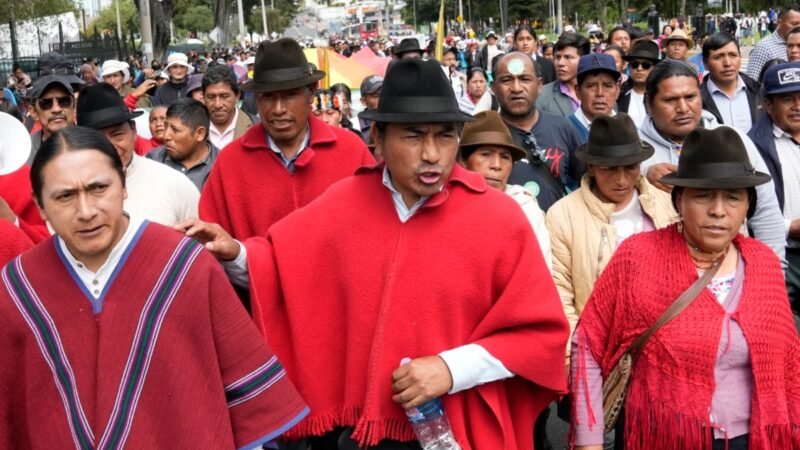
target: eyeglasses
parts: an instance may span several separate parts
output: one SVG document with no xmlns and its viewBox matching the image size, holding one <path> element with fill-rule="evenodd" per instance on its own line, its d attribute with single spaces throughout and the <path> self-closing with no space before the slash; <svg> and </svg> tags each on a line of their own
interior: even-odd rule
<svg viewBox="0 0 800 450">
<path fill-rule="evenodd" d="M 540 147 L 533 133 L 528 133 L 523 137 L 522 142 L 525 148 L 533 157 L 539 161 L 545 161 L 546 153 L 544 149 Z"/>
<path fill-rule="evenodd" d="M 53 106 L 55 100 L 62 109 L 71 108 L 74 100 L 72 96 L 62 96 L 64 97 L 59 97 L 41 98 L 36 101 L 38 105 L 41 110 L 46 111 L 50 110 Z"/>
<path fill-rule="evenodd" d="M 629 62 L 629 64 L 632 69 L 637 69 L 640 67 L 644 70 L 648 70 L 652 68 L 653 64 L 649 62 L 637 61 L 633 61 Z"/>
</svg>

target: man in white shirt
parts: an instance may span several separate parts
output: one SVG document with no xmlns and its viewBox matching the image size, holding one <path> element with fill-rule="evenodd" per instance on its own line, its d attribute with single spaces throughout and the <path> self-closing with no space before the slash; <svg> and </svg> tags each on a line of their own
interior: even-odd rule
<svg viewBox="0 0 800 450">
<path fill-rule="evenodd" d="M 133 119 L 143 113 L 131 112 L 124 104 L 122 99 L 114 88 L 105 82 L 82 89 L 77 106 L 78 125 L 99 130 L 112 143 L 122 159 L 125 169 L 127 196 L 124 203 L 125 211 L 133 216 L 170 226 L 191 217 L 198 217 L 199 192 L 192 182 L 182 174 L 164 165 L 135 154 L 136 130 Z"/>
<path fill-rule="evenodd" d="M 749 134 L 762 156 L 773 179 L 775 192 L 783 212 L 787 241 L 786 255 L 787 263 L 786 278 L 789 296 L 794 312 L 800 311 L 800 144 L 800 66 L 800 61 L 772 66 L 765 72 L 763 87 L 765 112 L 751 130 Z"/>
<path fill-rule="evenodd" d="M 653 68 L 660 60 L 660 52 L 657 44 L 652 41 L 645 40 L 636 43 L 630 53 L 622 57 L 627 62 L 631 73 L 628 79 L 621 87 L 620 95 L 617 101 L 618 111 L 627 113 L 638 128 L 647 116 L 647 110 L 645 102 L 645 86 L 647 78 Z"/>
<path fill-rule="evenodd" d="M 244 134 L 253 123 L 249 115 L 238 108 L 237 103 L 240 97 L 240 90 L 234 71 L 224 65 L 216 65 L 208 69 L 202 78 L 203 100 L 210 113 L 211 123 L 209 130 L 209 140 L 216 147 L 221 150 L 230 143 Z"/>
</svg>

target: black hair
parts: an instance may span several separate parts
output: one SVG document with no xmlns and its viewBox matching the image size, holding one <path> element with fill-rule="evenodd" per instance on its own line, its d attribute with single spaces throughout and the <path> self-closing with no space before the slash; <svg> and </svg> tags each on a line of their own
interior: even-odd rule
<svg viewBox="0 0 800 450">
<path fill-rule="evenodd" d="M 787 14 L 793 11 L 796 12 L 800 13 L 800 5 L 796 3 L 789 3 L 791 4 L 784 5 L 780 11 L 777 17 L 780 19 L 786 14 Z"/>
<path fill-rule="evenodd" d="M 125 186 L 125 175 L 122 160 L 114 147 L 103 134 L 96 130 L 80 126 L 71 126 L 56 132 L 46 141 L 42 145 L 36 153 L 30 169 L 30 179 L 34 194 L 39 205 L 42 206 L 42 191 L 44 183 L 42 175 L 45 166 L 63 152 L 74 151 L 95 150 L 105 155 L 110 161 L 112 167 L 119 176 L 123 187 Z"/>
<path fill-rule="evenodd" d="M 633 40 L 632 39 L 630 31 L 626 28 L 622 26 L 618 26 L 614 28 L 608 33 L 608 38 L 606 42 L 610 44 L 615 33 L 622 31 L 628 34 L 629 39 Z"/>
<path fill-rule="evenodd" d="M 19 69 L 22 69 L 21 65 L 18 63 L 14 63 L 12 66 L 12 73 Z"/>
<path fill-rule="evenodd" d="M 554 50 L 554 48 L 555 44 L 552 42 L 546 42 L 542 47 L 542 51 L 543 55 L 546 49 L 547 50 L 549 48 Z"/>
<path fill-rule="evenodd" d="M 757 191 L 755 187 L 748 187 L 746 189 L 748 196 L 748 209 L 746 215 L 746 219 L 751 219 L 755 213 L 757 205 Z M 677 201 L 677 196 L 682 193 L 685 188 L 680 186 L 674 186 L 671 192 L 671 199 L 673 207 L 678 212 Z"/>
<path fill-rule="evenodd" d="M 343 83 L 337 83 L 329 87 L 330 91 L 334 94 L 339 94 L 339 93 L 343 94 L 346 100 L 350 103 L 352 103 L 351 89 L 347 85 Z"/>
<path fill-rule="evenodd" d="M 791 29 L 787 35 L 787 40 L 788 38 L 788 36 L 793 34 L 800 33 L 800 26 L 799 26 Z"/>
<path fill-rule="evenodd" d="M 657 94 L 660 83 L 664 80 L 669 78 L 681 76 L 692 78 L 699 87 L 699 81 L 697 73 L 693 68 L 686 63 L 682 61 L 667 59 L 655 65 L 653 69 L 647 78 L 645 85 L 646 94 L 648 101 L 652 101 Z"/>
<path fill-rule="evenodd" d="M 589 54 L 591 50 L 591 45 L 588 39 L 582 35 L 577 33 L 566 33 L 561 35 L 555 44 L 555 52 L 561 51 L 569 47 L 575 47 L 579 56 L 583 56 Z"/>
<path fill-rule="evenodd" d="M 629 29 L 628 30 L 631 40 L 632 41 L 636 41 L 634 40 L 640 39 L 646 36 L 646 31 L 638 27 L 634 27 Z"/>
<path fill-rule="evenodd" d="M 514 32 L 513 36 L 513 40 L 515 43 L 518 36 L 521 32 L 526 31 L 530 34 L 531 34 L 533 38 L 535 43 L 538 44 L 537 40 L 537 36 L 535 32 L 531 26 L 527 24 L 521 24 Z"/>
<path fill-rule="evenodd" d="M 611 44 L 612 45 L 607 45 L 603 51 L 604 54 L 608 52 L 609 51 L 617 51 L 620 55 L 621 56 L 625 56 L 626 54 L 624 50 L 619 45 Z"/>
<path fill-rule="evenodd" d="M 194 131 L 200 127 L 206 128 L 206 137 L 208 137 L 208 131 L 210 127 L 210 115 L 208 109 L 203 103 L 188 97 L 184 97 L 171 104 L 167 110 L 166 115 L 167 118 L 176 117 L 184 124 L 190 127 Z"/>
<path fill-rule="evenodd" d="M 766 62 L 763 66 L 759 75 L 758 82 L 763 83 L 764 76 L 769 68 L 775 65 L 787 63 L 787 60 L 780 58 L 775 58 L 777 59 L 772 59 Z"/>
<path fill-rule="evenodd" d="M 474 67 L 469 70 L 467 77 L 467 82 L 469 83 L 476 74 L 481 74 L 484 78 L 484 79 L 488 81 L 488 77 L 486 71 L 481 67 Z"/>
<path fill-rule="evenodd" d="M 239 85 L 234 71 L 228 65 L 214 65 L 216 66 L 209 67 L 203 76 L 201 85 L 204 92 L 208 86 L 220 83 L 224 83 L 229 85 L 235 94 L 239 94 Z"/>
<path fill-rule="evenodd" d="M 704 62 L 707 62 L 711 52 L 719 49 L 727 45 L 732 42 L 736 44 L 737 52 L 740 52 L 739 44 L 735 37 L 730 34 L 722 32 L 717 32 L 705 39 L 702 46 L 702 57 Z"/>
</svg>

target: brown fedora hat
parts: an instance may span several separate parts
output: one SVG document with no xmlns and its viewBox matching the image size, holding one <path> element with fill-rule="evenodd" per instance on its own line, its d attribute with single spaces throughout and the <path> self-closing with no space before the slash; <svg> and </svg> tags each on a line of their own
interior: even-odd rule
<svg viewBox="0 0 800 450">
<path fill-rule="evenodd" d="M 754 187 L 768 182 L 772 179 L 769 175 L 755 170 L 750 161 L 745 145 L 737 132 L 729 127 L 723 126 L 712 130 L 698 128 L 689 133 L 684 141 L 676 172 L 663 176 L 660 181 L 665 184 L 682 187 L 702 189 L 737 189 Z"/>
<path fill-rule="evenodd" d="M 325 72 L 315 69 L 308 61 L 302 49 L 296 41 L 288 38 L 284 38 L 273 42 L 265 41 L 260 44 L 256 52 L 254 72 L 252 81 L 243 85 L 241 89 L 246 92 L 271 92 L 292 89 L 309 85 L 325 77 Z"/>
<path fill-rule="evenodd" d="M 526 151 L 515 145 L 512 138 L 509 130 L 498 113 L 490 110 L 481 112 L 475 115 L 475 121 L 466 123 L 463 129 L 459 146 L 459 151 L 462 159 L 466 160 L 474 151 L 483 146 L 498 146 L 510 149 L 513 161 L 520 160 L 526 156 Z"/>
<path fill-rule="evenodd" d="M 626 166 L 639 163 L 651 157 L 654 153 L 654 146 L 641 140 L 632 119 L 626 113 L 619 113 L 614 116 L 599 116 L 592 121 L 589 133 L 588 142 L 578 147 L 575 153 L 576 157 L 585 163 L 603 167 L 613 167 Z"/>
</svg>

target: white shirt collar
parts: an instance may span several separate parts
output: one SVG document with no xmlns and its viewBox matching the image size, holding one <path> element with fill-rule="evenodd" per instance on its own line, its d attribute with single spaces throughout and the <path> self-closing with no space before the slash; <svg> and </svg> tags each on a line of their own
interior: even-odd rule
<svg viewBox="0 0 800 450">
<path fill-rule="evenodd" d="M 407 206 L 400 192 L 394 186 L 388 169 L 384 167 L 382 180 L 385 187 L 390 191 L 396 211 L 401 222 L 404 223 L 412 217 L 424 204 L 428 200 L 429 196 L 423 196 L 409 208 Z"/>
<path fill-rule="evenodd" d="M 708 88 L 710 93 L 713 94 L 717 92 L 727 96 L 716 84 L 710 75 L 708 78 Z M 744 82 L 741 76 L 737 76 L 737 82 L 736 93 L 737 93 L 746 89 Z"/>
</svg>

